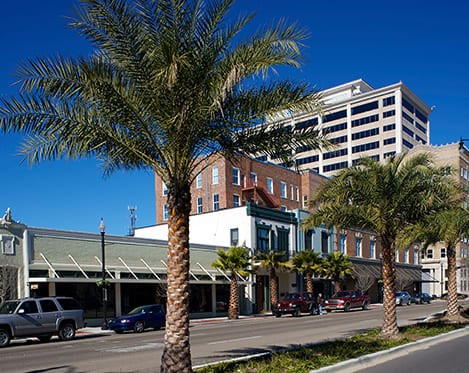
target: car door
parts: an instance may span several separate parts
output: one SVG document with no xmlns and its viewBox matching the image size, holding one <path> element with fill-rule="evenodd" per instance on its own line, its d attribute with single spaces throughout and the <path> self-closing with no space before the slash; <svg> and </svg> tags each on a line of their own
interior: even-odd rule
<svg viewBox="0 0 469 373">
<path fill-rule="evenodd" d="M 150 310 L 147 315 L 148 319 L 147 326 L 157 328 L 164 326 L 165 322 L 165 317 L 163 312 L 161 306 L 153 306 Z"/>
<path fill-rule="evenodd" d="M 44 333 L 52 333 L 56 331 L 56 321 L 60 316 L 60 312 L 54 301 L 50 299 L 43 299 L 39 300 L 39 304 L 42 311 L 42 322 L 43 326 L 42 328 Z"/>
<path fill-rule="evenodd" d="M 21 303 L 16 312 L 15 319 L 16 333 L 15 331 L 16 336 L 24 336 L 41 334 L 43 325 L 42 324 L 42 318 L 35 300 L 28 300 Z"/>
</svg>

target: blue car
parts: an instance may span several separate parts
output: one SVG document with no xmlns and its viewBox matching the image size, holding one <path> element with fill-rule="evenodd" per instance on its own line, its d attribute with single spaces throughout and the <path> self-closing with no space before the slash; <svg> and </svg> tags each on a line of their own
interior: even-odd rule
<svg viewBox="0 0 469 373">
<path fill-rule="evenodd" d="M 113 330 L 117 333 L 122 333 L 125 331 L 133 331 L 137 333 L 141 333 L 148 328 L 159 329 L 165 325 L 165 312 L 163 306 L 158 304 L 153 305 L 148 305 L 135 308 L 127 314 L 110 320 L 108 324 L 109 329 Z"/>
</svg>

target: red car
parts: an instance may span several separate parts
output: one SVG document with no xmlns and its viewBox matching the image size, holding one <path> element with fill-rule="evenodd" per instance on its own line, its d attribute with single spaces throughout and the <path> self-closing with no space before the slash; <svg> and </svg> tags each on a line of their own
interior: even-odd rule
<svg viewBox="0 0 469 373">
<path fill-rule="evenodd" d="M 316 297 L 314 293 L 306 292 L 302 293 L 289 293 L 273 308 L 272 313 L 277 317 L 281 317 L 282 314 L 290 314 L 295 317 L 299 317 L 301 313 L 318 314 L 318 306 L 316 301 Z"/>
<path fill-rule="evenodd" d="M 325 301 L 325 309 L 329 312 L 333 310 L 343 310 L 346 312 L 353 308 L 361 308 L 364 310 L 368 309 L 369 304 L 370 300 L 369 296 L 363 294 L 359 291 L 355 290 L 345 290 L 336 293 L 330 298 Z"/>
</svg>

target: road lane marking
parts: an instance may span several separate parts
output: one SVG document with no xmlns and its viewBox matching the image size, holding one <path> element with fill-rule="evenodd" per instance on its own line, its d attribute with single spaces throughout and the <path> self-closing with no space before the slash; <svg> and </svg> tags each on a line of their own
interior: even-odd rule
<svg viewBox="0 0 469 373">
<path fill-rule="evenodd" d="M 225 343 L 237 342 L 238 341 L 248 340 L 261 338 L 261 336 L 251 336 L 253 337 L 248 337 L 235 339 L 225 340 L 223 341 L 209 342 L 208 345 L 218 344 Z"/>
<path fill-rule="evenodd" d="M 96 351 L 109 352 L 113 352 L 122 353 L 140 351 L 145 350 L 156 349 L 164 347 L 164 343 L 148 343 L 136 346 L 122 347 L 116 347 L 99 349 Z"/>
</svg>

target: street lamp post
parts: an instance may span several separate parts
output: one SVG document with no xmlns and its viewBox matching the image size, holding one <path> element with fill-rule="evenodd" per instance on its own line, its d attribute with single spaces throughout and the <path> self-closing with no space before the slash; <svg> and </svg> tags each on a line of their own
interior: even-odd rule
<svg viewBox="0 0 469 373">
<path fill-rule="evenodd" d="M 440 297 L 443 297 L 444 289 L 444 263 L 442 262 L 440 262 L 440 280 Z"/>
<path fill-rule="evenodd" d="M 101 237 L 101 248 L 102 270 L 102 292 L 103 314 L 103 320 L 102 329 L 104 330 L 108 329 L 107 324 L 106 314 L 107 296 L 106 275 L 105 270 L 105 225 L 102 217 L 99 226 Z"/>
</svg>

